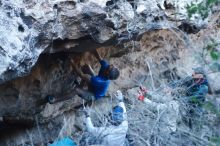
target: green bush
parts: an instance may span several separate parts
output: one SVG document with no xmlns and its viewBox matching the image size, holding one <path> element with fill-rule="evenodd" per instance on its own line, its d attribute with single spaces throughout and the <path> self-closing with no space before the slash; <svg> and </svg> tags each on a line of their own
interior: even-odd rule
<svg viewBox="0 0 220 146">
<path fill-rule="evenodd" d="M 212 142 L 216 144 L 216 145 L 220 145 L 220 137 L 211 137 L 210 140 Z"/>
<path fill-rule="evenodd" d="M 201 2 L 197 4 L 196 4 L 192 2 L 191 3 L 191 4 L 186 6 L 187 14 L 188 12 L 188 17 L 191 18 L 193 14 L 200 14 L 203 19 L 207 18 L 212 7 L 219 2 L 220 2 L 220 0 L 205 0 Z"/>
<path fill-rule="evenodd" d="M 210 53 L 211 58 L 214 60 L 218 60 L 220 57 L 220 52 L 214 50 L 213 49 Z"/>
<path fill-rule="evenodd" d="M 217 50 L 215 49 L 219 46 L 219 42 L 218 44 L 215 40 L 211 40 L 211 42 L 206 45 L 204 49 L 208 51 L 210 55 L 210 57 L 214 60 L 218 60 L 220 57 L 220 52 Z"/>
<path fill-rule="evenodd" d="M 208 101 L 204 103 L 203 106 L 204 109 L 211 112 L 211 113 L 216 114 L 216 116 L 220 117 L 220 112 L 217 108 L 212 102 Z"/>
</svg>

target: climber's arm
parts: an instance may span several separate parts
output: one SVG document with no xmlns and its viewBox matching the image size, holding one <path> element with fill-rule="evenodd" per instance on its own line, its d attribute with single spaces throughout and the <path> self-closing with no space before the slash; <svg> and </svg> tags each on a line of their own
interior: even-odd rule
<svg viewBox="0 0 220 146">
<path fill-rule="evenodd" d="M 127 113 L 125 105 L 123 101 L 120 101 L 118 104 L 118 106 L 122 107 L 123 111 L 123 115 L 126 117 L 127 117 Z"/>
<path fill-rule="evenodd" d="M 121 107 L 123 110 L 123 114 L 124 120 L 127 120 L 127 113 L 126 108 L 124 102 L 124 97 L 121 91 L 119 89 L 115 94 L 117 101 L 118 99 L 118 104 L 117 105 Z"/>
<path fill-rule="evenodd" d="M 89 132 L 93 135 L 99 137 L 97 136 L 101 136 L 101 134 L 107 129 L 104 127 L 94 127 L 94 126 L 92 122 L 90 117 L 88 116 L 86 119 L 86 125 L 88 132 Z"/>
<path fill-rule="evenodd" d="M 90 82 L 90 76 L 83 73 L 76 65 L 72 59 L 71 61 L 71 65 L 74 71 L 76 71 L 76 72 L 81 78 L 87 82 Z"/>
<path fill-rule="evenodd" d="M 87 64 L 83 65 L 81 69 L 84 74 L 87 74 L 91 76 L 95 76 L 95 73 L 91 66 Z"/>
</svg>

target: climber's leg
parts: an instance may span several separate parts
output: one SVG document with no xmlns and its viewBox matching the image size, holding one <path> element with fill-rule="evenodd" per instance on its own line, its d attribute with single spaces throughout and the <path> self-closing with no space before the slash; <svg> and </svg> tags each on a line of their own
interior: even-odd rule
<svg viewBox="0 0 220 146">
<path fill-rule="evenodd" d="M 75 96 L 76 95 L 77 95 L 84 99 L 88 101 L 92 101 L 95 100 L 94 94 L 93 94 L 91 85 L 89 84 L 91 83 L 85 82 L 82 81 L 81 83 L 82 83 L 81 85 L 79 85 L 76 87 L 70 92 L 64 95 L 60 96 L 47 95 L 46 97 L 46 101 L 50 103 L 51 104 L 57 103 L 58 102 L 67 100 Z M 87 84 L 88 88 L 88 90 L 84 89 L 83 88 L 84 85 L 82 84 L 84 83 Z"/>
<path fill-rule="evenodd" d="M 47 95 L 45 99 L 46 99 L 46 102 L 49 102 L 51 104 L 58 102 L 67 100 L 73 97 L 77 94 L 76 91 L 77 86 L 81 85 L 80 84 L 80 83 L 77 79 L 74 81 L 75 87 L 73 87 L 73 89 L 69 92 L 68 92 L 65 94 L 61 96 L 59 96 Z"/>
<path fill-rule="evenodd" d="M 9 125 L 14 126 L 19 126 L 30 127 L 34 126 L 35 122 L 36 121 L 32 118 L 25 118 L 17 116 L 18 117 L 14 116 L 4 116 L 0 118 L 1 120 L 0 122 L 4 124 L 6 126 L 11 126 Z"/>
<path fill-rule="evenodd" d="M 95 99 L 93 87 L 91 83 L 92 82 L 86 82 L 87 88 L 87 89 L 80 88 L 76 88 L 75 90 L 77 95 L 86 100 L 87 101 L 94 101 Z"/>
<path fill-rule="evenodd" d="M 76 88 L 76 92 L 78 96 L 79 96 L 87 101 L 94 101 L 95 100 L 95 96 L 94 95 L 92 91 L 91 93 L 91 91 L 79 88 Z"/>
</svg>

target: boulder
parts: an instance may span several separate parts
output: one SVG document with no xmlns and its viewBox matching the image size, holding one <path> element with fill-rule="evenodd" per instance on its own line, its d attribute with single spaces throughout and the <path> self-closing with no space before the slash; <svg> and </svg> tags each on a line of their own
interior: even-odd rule
<svg viewBox="0 0 220 146">
<path fill-rule="evenodd" d="M 164 0 L 145 1 L 141 0 L 135 1 L 124 1 L 120 0 L 116 1 L 104 0 L 88 0 L 84 1 L 68 0 L 44 1 L 31 0 L 29 1 L 7 0 L 9 1 L 1 1 L 0 31 L 2 32 L 0 38 L 0 84 L 10 80 L 28 75 L 42 53 L 71 52 L 82 52 L 105 46 L 113 46 L 131 40 L 135 40 L 138 34 L 142 34 L 147 31 L 151 31 L 157 29 L 163 29 L 165 22 L 160 25 L 152 24 L 151 21 L 162 20 L 157 18 L 159 17 L 163 18 L 165 14 Z M 178 11 L 183 11 L 185 6 L 192 1 L 188 0 L 179 2 L 171 1 L 166 1 L 166 3 L 179 8 Z M 134 8 L 134 2 L 138 6 Z M 183 18 L 187 18 L 185 14 Z"/>
</svg>

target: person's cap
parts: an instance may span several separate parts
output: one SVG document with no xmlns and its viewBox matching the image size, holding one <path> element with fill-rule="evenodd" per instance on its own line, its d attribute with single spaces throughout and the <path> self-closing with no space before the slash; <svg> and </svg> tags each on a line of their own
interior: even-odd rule
<svg viewBox="0 0 220 146">
<path fill-rule="evenodd" d="M 196 67 L 198 68 L 193 68 L 194 72 L 194 73 L 198 74 L 202 74 L 205 75 L 205 72 L 203 68 L 201 67 Z"/>
<path fill-rule="evenodd" d="M 109 79 L 111 80 L 115 80 L 119 77 L 120 73 L 118 69 L 119 68 L 117 68 L 113 66 L 110 71 L 109 74 Z"/>
<path fill-rule="evenodd" d="M 115 106 L 113 109 L 112 118 L 113 122 L 117 123 L 121 123 L 124 119 L 123 118 L 123 108 L 119 106 Z"/>
</svg>

